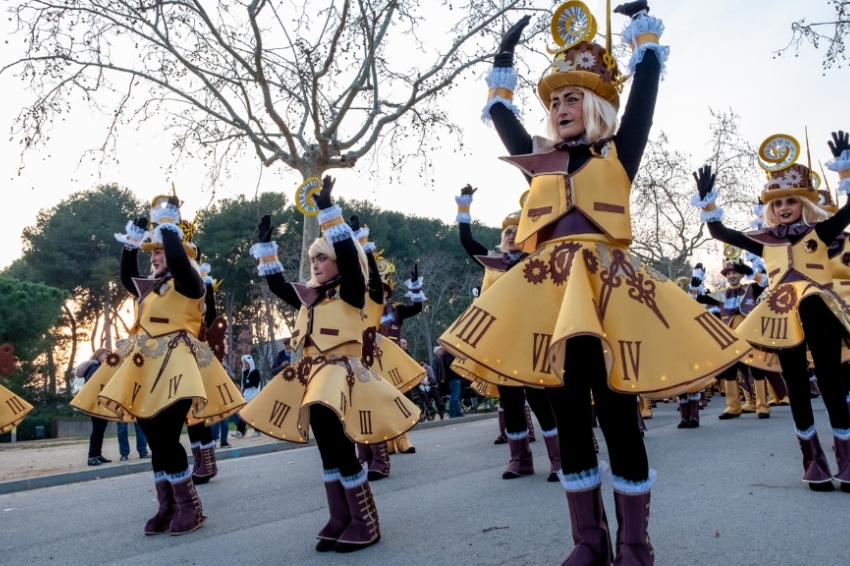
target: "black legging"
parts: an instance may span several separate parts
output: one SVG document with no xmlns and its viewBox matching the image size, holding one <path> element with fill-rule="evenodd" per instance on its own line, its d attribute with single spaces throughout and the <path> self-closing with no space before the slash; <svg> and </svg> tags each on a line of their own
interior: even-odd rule
<svg viewBox="0 0 850 566">
<path fill-rule="evenodd" d="M 211 429 L 202 423 L 201 423 L 187 427 L 188 436 L 191 443 L 199 442 L 204 445 L 208 445 L 213 441 Z"/>
<path fill-rule="evenodd" d="M 147 438 L 152 454 L 152 464 L 154 472 L 164 472 L 170 474 L 176 474 L 184 471 L 188 468 L 186 451 L 180 442 L 180 437 L 187 414 L 192 404 L 192 399 L 182 399 L 169 406 L 150 419 L 137 419 L 138 424 Z"/>
<path fill-rule="evenodd" d="M 357 458 L 353 441 L 346 436 L 343 426 L 337 415 L 332 409 L 320 404 L 311 404 L 310 409 L 310 426 L 315 437 L 322 461 L 323 469 L 328 470 L 339 469 L 342 476 L 352 476 L 357 474 L 363 469 Z"/>
<path fill-rule="evenodd" d="M 505 422 L 507 432 L 514 434 L 522 433 L 528 429 L 524 407 L 526 400 L 537 418 L 543 430 L 548 431 L 555 429 L 557 425 L 553 410 L 546 390 L 527 387 L 516 387 L 498 386 L 500 402 L 504 412 Z"/>
<path fill-rule="evenodd" d="M 840 357 L 841 343 L 845 330 L 824 302 L 817 296 L 805 298 L 797 308 L 805 337 L 803 342 L 795 347 L 778 350 L 779 359 L 787 386 L 793 420 L 798 430 L 805 431 L 814 425 L 806 351 L 807 346 L 811 352 L 822 397 L 828 413 L 831 425 L 835 429 L 850 429 L 850 414 L 845 398 L 841 375 L 841 364 Z"/>
<path fill-rule="evenodd" d="M 614 392 L 609 388 L 601 341 L 593 336 L 578 336 L 567 340 L 566 347 L 564 386 L 547 389 L 559 430 L 560 449 L 562 456 L 562 469 L 565 474 L 573 474 L 597 468 L 598 463 L 593 441 L 591 395 L 592 391 L 599 423 L 607 444 L 613 474 L 634 482 L 647 480 L 649 473 L 647 455 L 635 412 L 636 396 Z"/>
<path fill-rule="evenodd" d="M 96 417 L 91 417 L 92 427 L 92 432 L 90 436 L 90 441 L 88 457 L 90 458 L 94 458 L 102 456 L 102 447 L 105 430 L 109 421 Z"/>
</svg>

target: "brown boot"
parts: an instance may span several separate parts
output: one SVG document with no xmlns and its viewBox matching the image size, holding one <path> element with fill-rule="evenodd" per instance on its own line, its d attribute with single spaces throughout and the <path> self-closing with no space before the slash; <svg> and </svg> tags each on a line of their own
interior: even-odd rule
<svg viewBox="0 0 850 566">
<path fill-rule="evenodd" d="M 217 464 L 215 454 L 215 440 L 209 444 L 200 446 L 199 451 L 200 462 L 198 467 L 194 469 L 192 475 L 194 483 L 197 485 L 208 483 L 217 473 Z M 194 457 L 194 448 L 193 455 Z"/>
<path fill-rule="evenodd" d="M 145 523 L 144 531 L 145 535 L 155 535 L 168 532 L 170 523 L 176 512 L 176 504 L 174 500 L 170 482 L 168 481 L 164 472 L 155 473 L 155 485 L 159 507 L 157 513 Z"/>
<path fill-rule="evenodd" d="M 387 444 L 386 442 L 381 442 L 376 444 L 372 445 L 372 452 L 373 458 L 368 470 L 368 480 L 375 481 L 388 477 L 390 473 L 390 461 Z"/>
<path fill-rule="evenodd" d="M 740 398 L 740 388 L 737 380 L 723 380 L 723 385 L 725 393 L 725 397 L 727 406 L 725 410 L 717 417 L 721 420 L 725 420 L 739 417 L 742 412 L 742 408 Z"/>
<path fill-rule="evenodd" d="M 361 465 L 365 465 L 368 467 L 371 463 L 373 458 L 373 454 L 372 445 L 361 444 L 357 443 L 356 446 L 356 451 L 358 459 Z"/>
<path fill-rule="evenodd" d="M 341 478 L 346 502 L 350 515 L 350 522 L 346 529 L 341 533 L 334 548 L 336 552 L 344 553 L 356 551 L 376 543 L 381 538 L 378 515 L 371 490 L 367 479 L 362 473 L 349 478 Z"/>
<path fill-rule="evenodd" d="M 835 455 L 838 471 L 834 477 L 839 483 L 841 491 L 846 492 L 850 492 L 850 438 L 843 439 L 835 434 L 834 443 Z M 844 437 L 847 431 L 841 431 Z"/>
<path fill-rule="evenodd" d="M 808 483 L 810 489 L 817 491 L 833 491 L 832 477 L 825 454 L 822 449 L 817 433 L 813 426 L 805 432 L 797 431 L 798 439 L 803 456 L 804 475 L 802 481 Z"/>
<path fill-rule="evenodd" d="M 687 399 L 687 395 L 682 395 L 678 400 L 680 416 L 680 422 L 676 428 L 683 429 L 687 428 L 690 420 L 690 404 Z"/>
<path fill-rule="evenodd" d="M 177 508 L 177 511 L 170 524 L 169 531 L 172 536 L 184 535 L 193 532 L 202 526 L 207 519 L 203 514 L 202 505 L 188 469 L 183 473 L 170 475 L 171 488 Z"/>
<path fill-rule="evenodd" d="M 770 417 L 770 407 L 767 401 L 767 383 L 765 379 L 758 380 L 754 380 L 754 386 L 753 384 L 756 411 L 759 419 L 766 419 Z"/>
<path fill-rule="evenodd" d="M 561 461 L 559 441 L 559 437 L 556 428 L 552 434 L 547 435 L 547 431 L 542 431 L 550 462 L 550 473 L 547 479 L 548 482 L 555 482 L 559 481 L 557 473 L 561 470 Z"/>
<path fill-rule="evenodd" d="M 495 446 L 496 445 L 507 443 L 506 429 L 506 425 L 504 413 L 504 410 L 500 407 L 497 412 L 497 416 L 500 434 L 494 442 Z"/>
<path fill-rule="evenodd" d="M 699 398 L 699 394 L 693 394 L 689 396 L 689 400 L 688 402 L 690 410 L 690 417 L 687 426 L 690 429 L 699 427 L 699 412 L 700 408 L 699 405 L 700 401 Z"/>
<path fill-rule="evenodd" d="M 651 545 L 648 533 L 648 527 L 650 503 L 650 491 L 655 479 L 655 472 L 650 470 L 650 478 L 637 485 L 617 477 L 613 477 L 615 506 L 618 525 L 616 558 L 613 563 L 614 566 L 652 566 L 654 562 L 654 550 Z"/>
<path fill-rule="evenodd" d="M 511 438 L 511 433 L 507 433 L 510 452 L 510 461 L 505 471 L 502 476 L 503 479 L 513 479 L 533 474 L 534 470 L 532 454 L 527 433 L 520 439 L 515 439 Z"/>
<path fill-rule="evenodd" d="M 320 552 L 327 552 L 334 549 L 339 537 L 351 523 L 351 516 L 349 512 L 344 489 L 340 480 L 340 474 L 338 469 L 334 470 L 325 470 L 323 476 L 328 504 L 330 519 L 317 536 L 319 540 L 315 549 Z"/>
<path fill-rule="evenodd" d="M 527 402 L 524 406 L 524 410 L 527 426 L 529 442 L 536 442 L 536 437 L 535 432 L 532 420 L 530 407 Z"/>
<path fill-rule="evenodd" d="M 198 469 L 200 469 L 202 460 L 201 451 L 201 442 L 195 442 L 190 444 L 191 451 L 193 458 L 193 463 L 192 474 L 194 477 Z"/>
<path fill-rule="evenodd" d="M 590 478 L 575 479 L 586 474 L 571 474 L 561 477 L 562 483 L 566 489 L 574 548 L 561 566 L 611 566 L 613 557 L 611 539 L 601 493 L 601 474 L 598 468 L 590 472 Z M 578 484 L 592 485 L 582 490 L 570 490 Z"/>
</svg>

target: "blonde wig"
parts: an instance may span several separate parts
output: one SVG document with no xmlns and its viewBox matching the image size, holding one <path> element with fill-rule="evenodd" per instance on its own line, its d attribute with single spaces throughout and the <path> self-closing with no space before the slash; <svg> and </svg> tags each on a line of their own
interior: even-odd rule
<svg viewBox="0 0 850 566">
<path fill-rule="evenodd" d="M 804 197 L 796 197 L 802 204 L 801 221 L 805 224 L 814 224 L 828 219 L 831 215 L 816 205 L 811 201 Z M 781 224 L 775 214 L 773 208 L 773 200 L 770 200 L 765 207 L 764 214 L 765 225 L 769 227 L 775 227 Z"/>
<path fill-rule="evenodd" d="M 311 245 L 308 251 L 309 256 L 311 259 L 319 255 L 323 255 L 335 261 L 337 260 L 337 256 L 333 246 L 323 237 L 318 237 Z M 364 282 L 368 282 L 368 264 L 365 252 L 357 240 L 352 239 L 357 250 L 358 258 Z M 315 278 L 311 270 L 311 277 L 306 283 L 308 286 L 317 287 L 321 285 Z"/>
<path fill-rule="evenodd" d="M 567 91 L 577 91 L 583 93 L 583 111 L 585 126 L 585 133 L 588 143 L 592 144 L 601 140 L 612 138 L 616 132 L 618 125 L 618 116 L 616 107 L 592 91 L 583 87 L 569 86 L 553 92 L 552 96 Z M 557 142 L 562 141 L 558 132 L 557 125 L 554 120 L 554 114 L 550 111 L 548 123 L 549 134 L 551 139 Z"/>
</svg>

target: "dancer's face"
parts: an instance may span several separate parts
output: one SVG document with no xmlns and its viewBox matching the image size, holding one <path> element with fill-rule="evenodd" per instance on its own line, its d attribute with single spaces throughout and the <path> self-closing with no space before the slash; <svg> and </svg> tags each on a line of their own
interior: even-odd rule
<svg viewBox="0 0 850 566">
<path fill-rule="evenodd" d="M 168 270 L 165 256 L 163 248 L 159 248 L 152 251 L 150 261 L 152 271 L 157 278 L 165 274 Z"/>
<path fill-rule="evenodd" d="M 517 230 L 517 225 L 510 225 L 502 233 L 501 249 L 505 252 L 513 253 L 521 250 L 519 248 L 516 244 L 515 241 Z"/>
<path fill-rule="evenodd" d="M 727 281 L 731 287 L 737 287 L 740 283 L 743 277 L 743 275 L 734 271 L 727 273 L 726 277 Z"/>
<path fill-rule="evenodd" d="M 777 220 L 784 225 L 789 225 L 799 221 L 802 215 L 802 203 L 799 198 L 792 196 L 787 197 L 781 197 L 773 199 L 770 204 L 773 208 L 773 212 Z"/>
<path fill-rule="evenodd" d="M 583 104 L 585 95 L 578 89 L 572 87 L 568 87 L 554 92 L 550 97 L 550 120 L 562 140 L 566 140 L 578 137 L 585 131 L 584 112 Z"/>
<path fill-rule="evenodd" d="M 324 284 L 335 278 L 338 274 L 337 262 L 323 254 L 321 254 L 311 257 L 311 264 L 314 277 L 319 284 Z"/>
</svg>

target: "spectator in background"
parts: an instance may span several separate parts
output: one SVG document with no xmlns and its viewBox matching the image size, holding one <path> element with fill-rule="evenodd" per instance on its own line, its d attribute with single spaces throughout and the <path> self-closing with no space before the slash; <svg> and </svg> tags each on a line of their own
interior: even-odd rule
<svg viewBox="0 0 850 566">
<path fill-rule="evenodd" d="M 434 357 L 431 363 L 431 368 L 434 375 L 436 386 L 441 397 L 448 395 L 448 385 L 447 383 L 440 353 L 443 350 L 439 345 L 433 349 Z"/>
<path fill-rule="evenodd" d="M 87 462 L 90 467 L 112 462 L 102 456 L 102 449 L 104 434 L 108 421 L 104 419 L 92 416 L 91 418 L 92 426 L 92 432 L 90 436 L 90 442 Z M 87 382 L 107 358 L 110 353 L 109 349 L 101 348 L 94 352 L 93 356 L 88 360 L 78 365 L 75 371 L 75 376 L 81 377 Z"/>
<path fill-rule="evenodd" d="M 128 428 L 128 423 L 120 421 L 117 425 L 117 433 L 120 456 L 120 460 L 124 461 L 128 460 L 130 452 Z M 138 423 L 133 423 L 135 429 L 136 447 L 140 459 L 144 459 L 150 457 L 147 447 L 147 440 Z"/>
<path fill-rule="evenodd" d="M 455 371 L 451 369 L 451 364 L 456 358 L 441 347 L 437 347 L 434 351 L 436 355 L 433 368 L 441 383 L 445 383 L 448 387 L 450 400 L 449 403 L 449 418 L 458 418 L 464 416 L 461 410 L 460 402 L 462 385 L 461 378 Z"/>
<path fill-rule="evenodd" d="M 251 355 L 243 355 L 241 359 L 242 361 L 242 371 L 241 388 L 242 394 L 246 402 L 250 402 L 259 392 L 260 388 L 260 374 Z M 246 432 L 247 423 L 239 417 L 237 424 L 237 429 L 233 436 L 237 438 L 242 438 Z M 259 436 L 260 434 L 255 428 L 252 436 Z"/>
<path fill-rule="evenodd" d="M 283 349 L 278 353 L 273 362 L 273 365 L 271 371 L 272 376 L 275 376 L 291 363 L 291 356 L 292 352 L 290 344 L 290 338 L 283 338 Z"/>
<path fill-rule="evenodd" d="M 409 347 L 406 339 L 401 338 L 399 341 L 399 346 L 402 350 L 403 351 L 409 355 L 411 354 L 408 350 Z"/>
<path fill-rule="evenodd" d="M 441 420 L 443 420 L 445 413 L 445 407 L 439 394 L 433 370 L 424 359 L 419 363 L 426 371 L 426 375 L 418 386 L 422 396 L 422 401 L 424 405 L 430 412 L 430 404 L 432 400 L 437 408 Z"/>
</svg>

